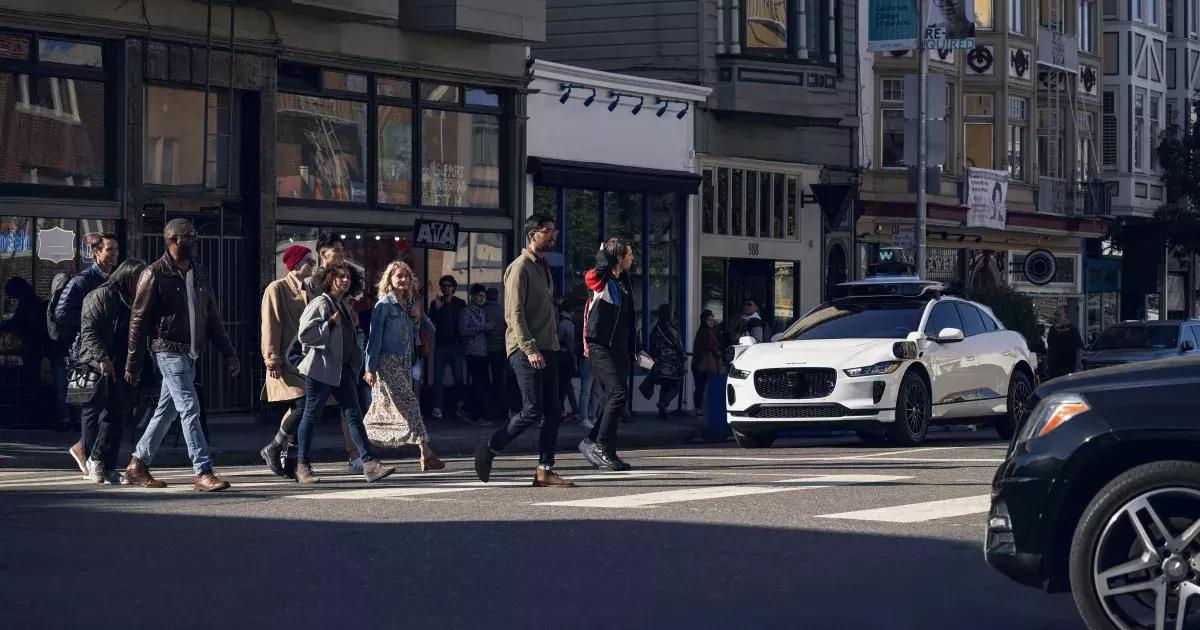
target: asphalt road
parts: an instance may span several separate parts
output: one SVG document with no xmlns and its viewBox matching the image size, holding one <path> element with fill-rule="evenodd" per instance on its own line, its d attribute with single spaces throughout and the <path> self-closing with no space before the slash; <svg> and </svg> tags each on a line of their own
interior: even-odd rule
<svg viewBox="0 0 1200 630">
<path fill-rule="evenodd" d="M 68 470 L 0 470 L 0 616 L 6 628 L 113 627 L 165 628 L 266 627 L 315 628 L 703 628 L 1082 629 L 1069 596 L 1052 596 L 1014 584 L 985 565 L 981 549 L 989 481 L 1005 446 L 984 433 L 948 434 L 915 449 L 864 448 L 854 440 L 782 440 L 770 450 L 745 451 L 729 445 L 625 453 L 637 470 L 625 474 L 592 472 L 577 453 L 561 455 L 558 470 L 580 484 L 574 489 L 530 488 L 534 457 L 500 457 L 491 485 L 476 482 L 470 460 L 455 460 L 441 473 L 420 473 L 412 460 L 399 462 L 399 474 L 373 485 L 340 473 L 338 465 L 317 465 L 322 484 L 303 488 L 254 467 L 218 469 L 234 486 L 224 494 L 192 492 L 187 469 L 156 470 L 172 487 L 162 490 L 94 486 Z"/>
</svg>

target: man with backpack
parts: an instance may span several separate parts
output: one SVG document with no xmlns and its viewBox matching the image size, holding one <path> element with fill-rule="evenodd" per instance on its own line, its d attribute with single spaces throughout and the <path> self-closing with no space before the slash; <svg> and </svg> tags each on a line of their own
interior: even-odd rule
<svg viewBox="0 0 1200 630">
<path fill-rule="evenodd" d="M 94 262 L 69 281 L 61 291 L 52 291 L 47 309 L 47 331 L 52 341 L 70 347 L 70 357 L 77 357 L 82 317 L 83 303 L 86 296 L 106 281 L 119 262 L 119 244 L 115 235 L 107 232 L 95 235 L 90 243 L 90 251 Z M 82 473 L 86 474 L 86 465 L 99 425 L 91 421 L 81 425 L 81 440 L 69 448 L 69 453 L 76 462 Z"/>
</svg>

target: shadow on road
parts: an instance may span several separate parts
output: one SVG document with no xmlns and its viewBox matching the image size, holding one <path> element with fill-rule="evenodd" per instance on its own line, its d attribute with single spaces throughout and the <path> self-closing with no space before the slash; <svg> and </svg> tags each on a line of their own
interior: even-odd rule
<svg viewBox="0 0 1200 630">
<path fill-rule="evenodd" d="M 123 512 L 83 491 L 5 495 L 0 515 L 5 524 L 0 559 L 0 616 L 9 628 L 77 626 L 81 620 L 98 627 L 180 628 L 263 627 L 316 628 L 622 628 L 989 629 L 1082 629 L 1068 596 L 1051 597 L 1006 581 L 984 564 L 978 544 L 921 538 L 640 520 L 475 520 L 460 510 L 454 518 L 421 502 L 350 502 L 314 515 L 308 504 L 291 500 L 238 505 L 231 497 L 197 497 L 214 515 L 150 513 L 161 505 L 127 506 L 145 513 Z M 463 521 L 395 522 L 396 517 L 427 518 L 434 513 Z M 261 512 L 263 517 L 245 518 L 244 512 Z"/>
</svg>

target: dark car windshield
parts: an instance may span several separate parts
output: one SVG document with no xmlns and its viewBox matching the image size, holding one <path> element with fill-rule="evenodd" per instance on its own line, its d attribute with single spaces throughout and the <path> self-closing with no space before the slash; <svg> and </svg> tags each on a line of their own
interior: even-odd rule
<svg viewBox="0 0 1200 630">
<path fill-rule="evenodd" d="M 1109 328 L 1102 333 L 1093 346 L 1093 350 L 1132 349 L 1173 349 L 1177 347 L 1179 330 L 1178 326 L 1156 325 L 1137 325 L 1119 324 Z"/>
<path fill-rule="evenodd" d="M 852 338 L 903 338 L 918 329 L 927 302 L 913 300 L 842 300 L 824 304 L 796 322 L 782 336 L 783 341 Z"/>
</svg>

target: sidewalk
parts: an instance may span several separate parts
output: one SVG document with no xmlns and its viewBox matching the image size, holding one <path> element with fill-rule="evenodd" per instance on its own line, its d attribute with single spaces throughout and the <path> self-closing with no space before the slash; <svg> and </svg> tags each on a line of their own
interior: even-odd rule
<svg viewBox="0 0 1200 630">
<path fill-rule="evenodd" d="M 66 451 L 78 438 L 78 432 L 0 429 L 0 468 L 73 468 L 74 464 Z M 209 419 L 210 447 L 217 467 L 263 463 L 258 453 L 275 432 L 276 426 L 259 422 L 253 415 L 213 417 Z M 684 416 L 673 416 L 664 422 L 649 414 L 634 414 L 634 422 L 621 424 L 619 442 L 622 448 L 650 447 L 682 445 L 700 441 L 702 420 Z M 426 420 L 432 445 L 438 454 L 444 456 L 472 455 L 476 447 L 491 435 L 498 426 L 476 427 L 454 420 Z M 312 458 L 316 463 L 345 461 L 346 454 L 340 426 L 331 422 L 319 425 L 313 442 Z M 181 437 L 176 441 L 177 432 L 167 435 L 153 463 L 154 467 L 189 466 L 186 448 Z M 558 452 L 575 452 L 578 443 L 589 433 L 574 420 L 562 425 L 559 434 Z M 505 454 L 537 454 L 539 430 L 531 427 L 505 450 Z M 380 450 L 380 456 L 386 459 L 415 459 L 419 453 L 414 446 L 400 451 Z M 126 462 L 132 450 L 128 432 L 123 436 L 120 461 Z"/>
</svg>

